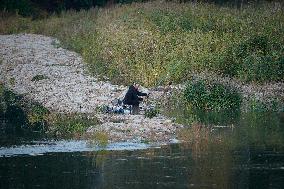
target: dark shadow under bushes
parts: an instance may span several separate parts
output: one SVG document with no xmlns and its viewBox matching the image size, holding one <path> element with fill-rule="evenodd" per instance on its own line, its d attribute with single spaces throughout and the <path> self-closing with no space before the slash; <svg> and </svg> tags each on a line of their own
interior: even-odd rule
<svg viewBox="0 0 284 189">
<path fill-rule="evenodd" d="M 70 9 L 74 10 L 89 9 L 93 7 L 101 6 L 107 6 L 115 4 L 125 4 L 135 2 L 145 2 L 148 0 L 59 0 L 61 1 L 55 0 L 2 0 L 0 4 L 0 10 L 18 14 L 24 16 L 31 16 L 34 18 L 42 18 L 46 17 L 51 14 L 56 13 L 60 13 L 63 11 L 70 10 Z"/>
</svg>

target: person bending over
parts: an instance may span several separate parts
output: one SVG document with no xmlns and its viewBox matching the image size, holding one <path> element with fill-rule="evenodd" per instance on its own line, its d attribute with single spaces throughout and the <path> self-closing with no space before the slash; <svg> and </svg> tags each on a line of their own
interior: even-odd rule
<svg viewBox="0 0 284 189">
<path fill-rule="evenodd" d="M 123 100 L 123 103 L 127 105 L 132 105 L 132 114 L 139 114 L 139 103 L 144 100 L 139 96 L 148 96 L 148 94 L 147 93 L 143 93 L 138 90 L 139 88 L 139 84 L 134 83 L 134 84 L 130 86 Z"/>
</svg>

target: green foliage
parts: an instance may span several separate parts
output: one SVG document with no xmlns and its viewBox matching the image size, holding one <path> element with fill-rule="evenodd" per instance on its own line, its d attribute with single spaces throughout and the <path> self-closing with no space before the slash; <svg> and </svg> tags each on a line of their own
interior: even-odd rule
<svg viewBox="0 0 284 189">
<path fill-rule="evenodd" d="M 188 82 L 187 86 L 184 92 L 184 95 L 187 102 L 192 108 L 199 110 L 219 111 L 226 110 L 235 110 L 239 109 L 242 101 L 240 94 L 233 89 L 217 83 L 213 83 L 207 82 L 203 80 L 200 80 L 196 81 L 192 81 Z"/>
<path fill-rule="evenodd" d="M 97 106 L 96 108 L 96 112 L 99 113 L 108 113 L 109 108 L 108 107 L 107 105 L 100 105 L 102 106 Z"/>
<path fill-rule="evenodd" d="M 14 86 L 16 81 L 15 78 L 10 78 L 9 82 L 10 84 L 10 85 Z"/>
<path fill-rule="evenodd" d="M 145 114 L 144 114 L 146 118 L 152 118 L 158 115 L 159 114 L 159 110 L 156 108 L 150 108 L 145 110 Z"/>
<path fill-rule="evenodd" d="M 200 3 L 195 4 L 189 3 L 182 4 L 169 2 L 165 3 L 157 2 L 149 2 L 147 3 L 137 3 L 115 6 L 110 8 L 63 12 L 59 15 L 53 15 L 45 19 L 33 21 L 29 18 L 23 18 L 19 16 L 2 16 L 1 21 L 0 33 L 4 34 L 21 32 L 42 34 L 58 38 L 62 43 L 63 47 L 74 50 L 82 55 L 92 73 L 110 78 L 113 82 L 121 84 L 128 84 L 132 81 L 137 81 L 146 86 L 152 86 L 165 83 L 170 80 L 176 83 L 180 83 L 189 79 L 192 72 L 196 73 L 210 71 L 236 78 L 248 82 L 282 81 L 284 76 L 283 56 L 284 48 L 283 11 L 276 9 L 273 3 L 267 3 L 256 5 L 248 5 L 239 10 L 232 8 Z"/>
<path fill-rule="evenodd" d="M 48 121 L 50 124 L 50 131 L 49 129 L 50 134 L 63 137 L 67 137 L 82 136 L 88 127 L 99 124 L 98 123 L 98 119 L 89 117 L 86 115 L 68 115 L 54 114 L 49 116 Z"/>
<path fill-rule="evenodd" d="M 90 144 L 99 146 L 100 147 L 106 147 L 106 146 L 108 143 L 109 136 L 106 133 L 102 132 L 97 132 L 93 134 L 89 140 Z"/>
<path fill-rule="evenodd" d="M 14 93 L 6 88 L 5 87 L 4 85 L 0 83 L 0 116 L 6 121 L 10 124 L 16 129 L 19 129 L 28 123 L 27 116 L 24 110 L 23 105 L 23 97 Z"/>
<path fill-rule="evenodd" d="M 81 136 L 85 132 L 88 127 L 98 124 L 98 119 L 94 118 L 87 115 L 80 115 L 76 114 L 72 115 L 64 115 L 51 113 L 47 108 L 38 103 L 25 100 L 22 96 L 16 94 L 11 91 L 6 89 L 3 84 L 0 83 L 0 115 L 2 116 L 10 123 L 16 128 L 23 128 L 27 129 L 31 131 L 39 131 L 43 132 L 46 131 L 52 135 L 66 137 Z"/>
<path fill-rule="evenodd" d="M 37 75 L 33 77 L 31 81 L 40 81 L 41 80 L 46 79 L 49 77 L 42 75 Z"/>
<path fill-rule="evenodd" d="M 175 117 L 177 123 L 178 123 L 189 126 L 199 123 L 202 123 L 203 125 L 210 126 L 213 124 L 216 125 L 229 125 L 237 123 L 240 118 L 241 111 L 239 109 L 233 110 L 227 110 L 229 109 L 222 110 L 216 111 L 218 110 L 207 110 L 194 108 L 194 107 L 190 105 L 185 101 L 185 102 L 181 101 L 182 97 L 181 96 L 177 96 L 172 98 L 167 105 L 163 107 L 162 112 L 163 110 L 163 114 L 173 117 Z"/>
<path fill-rule="evenodd" d="M 217 67 L 218 71 L 223 74 L 236 77 L 244 81 L 264 82 L 267 81 L 279 81 L 283 80 L 284 74 L 283 53 L 283 49 L 279 48 L 277 43 L 270 41 L 267 37 L 261 36 L 250 36 L 252 37 L 241 43 L 228 48 L 227 52 L 218 60 Z M 275 51 L 276 47 L 280 50 Z"/>
<path fill-rule="evenodd" d="M 265 101 L 261 101 L 261 100 L 255 97 L 251 97 L 249 101 L 247 102 L 248 106 L 247 110 L 245 111 L 248 112 L 258 113 L 267 112 L 277 112 L 281 111 L 281 109 L 283 105 L 283 103 L 279 102 L 281 101 L 275 98 L 269 99 Z"/>
<path fill-rule="evenodd" d="M 49 114 L 50 113 L 47 108 L 46 108 L 39 104 L 32 104 L 30 108 L 28 110 L 28 118 L 29 124 L 33 127 L 35 126 L 44 127 L 47 121 L 47 117 Z"/>
</svg>

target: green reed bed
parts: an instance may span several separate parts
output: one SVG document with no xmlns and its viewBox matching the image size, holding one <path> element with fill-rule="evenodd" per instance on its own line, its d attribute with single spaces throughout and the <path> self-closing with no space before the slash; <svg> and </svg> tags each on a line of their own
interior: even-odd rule
<svg viewBox="0 0 284 189">
<path fill-rule="evenodd" d="M 160 2 L 150 2 L 146 3 L 133 3 L 129 5 L 117 5 L 110 8 L 106 8 L 63 12 L 59 15 L 52 15 L 45 19 L 33 20 L 19 16 L 8 16 L 2 12 L 0 33 L 5 34 L 24 32 L 42 34 L 55 37 L 61 40 L 63 46 L 76 51 L 81 54 L 89 66 L 91 72 L 102 76 L 106 76 L 118 83 L 129 83 L 129 81 L 138 81 L 145 85 L 150 86 L 161 84 L 170 80 L 179 83 L 190 79 L 190 73 L 213 71 L 221 75 L 225 75 L 249 82 L 255 82 L 278 81 L 283 80 L 284 70 L 283 56 L 284 48 L 284 13 L 280 8 L 268 3 L 257 5 L 252 4 L 239 9 L 216 5 L 199 3 L 195 4 L 189 3 L 184 4 Z"/>
</svg>

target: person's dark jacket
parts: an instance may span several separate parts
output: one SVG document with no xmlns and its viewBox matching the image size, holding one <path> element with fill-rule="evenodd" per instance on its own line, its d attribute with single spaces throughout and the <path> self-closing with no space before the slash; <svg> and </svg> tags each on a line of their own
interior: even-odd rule
<svg viewBox="0 0 284 189">
<path fill-rule="evenodd" d="M 128 90 L 123 100 L 123 103 L 127 105 L 139 105 L 139 102 L 143 100 L 143 99 L 138 96 L 147 96 L 147 94 L 145 93 L 140 92 L 132 85 L 131 85 Z"/>
</svg>

